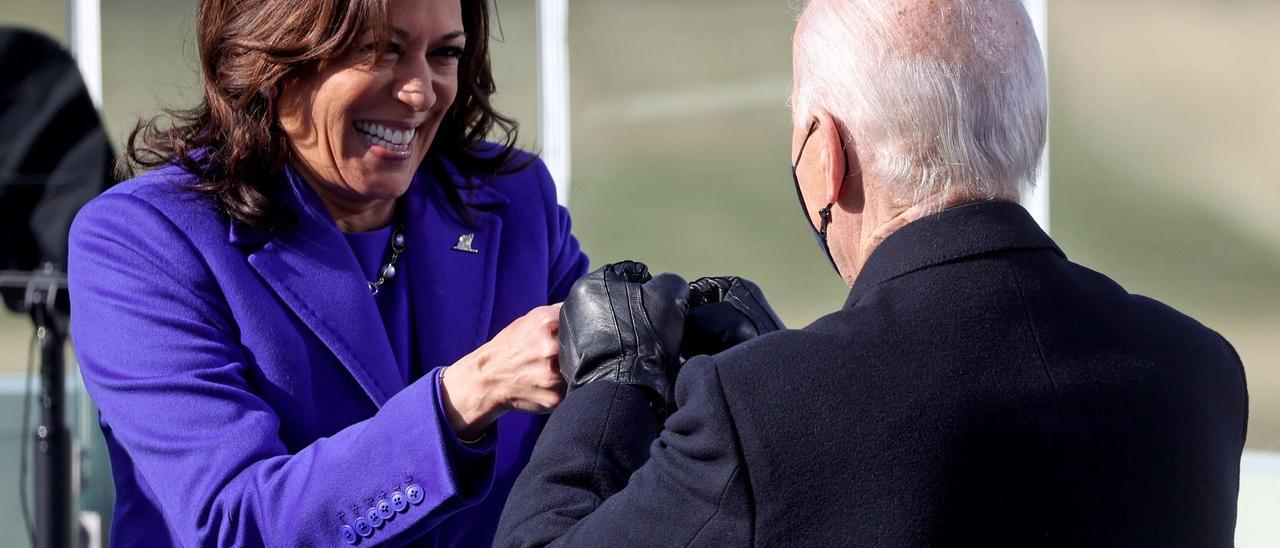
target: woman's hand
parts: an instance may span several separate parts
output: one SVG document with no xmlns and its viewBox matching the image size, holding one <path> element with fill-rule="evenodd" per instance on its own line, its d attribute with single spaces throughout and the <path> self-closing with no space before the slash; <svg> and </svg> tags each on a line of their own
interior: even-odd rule
<svg viewBox="0 0 1280 548">
<path fill-rule="evenodd" d="M 558 336 L 560 304 L 536 308 L 507 326 L 491 340 L 441 372 L 442 399 L 451 425 L 461 440 L 475 439 L 505 412 L 515 410 L 541 413 L 550 411 L 559 404 L 565 393 L 565 383 L 558 366 Z"/>
</svg>

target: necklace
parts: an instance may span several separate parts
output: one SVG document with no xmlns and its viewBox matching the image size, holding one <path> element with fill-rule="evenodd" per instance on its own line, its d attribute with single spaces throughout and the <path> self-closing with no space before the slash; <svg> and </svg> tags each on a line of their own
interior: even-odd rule
<svg viewBox="0 0 1280 548">
<path fill-rule="evenodd" d="M 396 266 L 401 253 L 404 251 L 406 243 L 405 234 L 405 229 L 403 224 L 398 224 L 395 229 L 389 243 L 389 256 L 387 261 L 379 271 L 379 278 L 375 281 L 369 281 L 368 285 L 372 295 L 377 295 L 384 284 L 394 279 L 397 274 Z"/>
</svg>

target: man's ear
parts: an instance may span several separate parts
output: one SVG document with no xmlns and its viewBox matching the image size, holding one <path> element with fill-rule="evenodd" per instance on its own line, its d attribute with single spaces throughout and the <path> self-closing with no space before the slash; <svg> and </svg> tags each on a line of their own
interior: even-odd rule
<svg viewBox="0 0 1280 548">
<path fill-rule="evenodd" d="M 823 203 L 816 207 L 823 207 L 829 203 L 837 202 L 844 188 L 844 182 L 847 162 L 842 137 L 831 114 L 823 108 L 815 107 L 811 113 L 811 118 L 817 122 L 817 127 L 814 133 L 809 146 L 816 148 L 819 158 L 823 184 Z"/>
<path fill-rule="evenodd" d="M 818 124 L 813 140 L 818 141 L 825 184 L 823 198 L 825 203 L 840 203 L 845 210 L 860 211 L 865 201 L 862 172 L 857 152 L 857 144 L 842 134 L 836 121 L 829 112 L 821 108 L 815 108 L 811 114 Z"/>
</svg>

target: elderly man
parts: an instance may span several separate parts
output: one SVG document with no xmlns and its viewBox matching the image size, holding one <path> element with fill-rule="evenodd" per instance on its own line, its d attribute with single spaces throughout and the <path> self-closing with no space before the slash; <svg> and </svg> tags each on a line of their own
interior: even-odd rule
<svg viewBox="0 0 1280 548">
<path fill-rule="evenodd" d="M 681 366 L 673 348 L 707 296 L 668 274 L 651 279 L 639 264 L 611 265 L 580 280 L 562 310 L 560 362 L 572 390 L 551 418 L 505 509 L 498 540 L 499 545 L 648 546 L 1146 545 L 1159 546 L 1231 546 L 1241 455 L 1246 426 L 1246 389 L 1240 360 L 1223 337 L 1159 302 L 1130 294 L 1103 275 L 1071 263 L 1017 203 L 1021 189 L 1033 181 L 1046 137 L 1046 75 L 1028 16 L 1017 0 L 810 0 L 800 18 L 794 41 L 794 174 L 802 205 L 832 263 L 852 289 L 842 309 L 801 330 L 773 332 Z M 734 303 L 744 325 L 768 316 L 757 293 L 728 283 L 711 299 Z"/>
</svg>

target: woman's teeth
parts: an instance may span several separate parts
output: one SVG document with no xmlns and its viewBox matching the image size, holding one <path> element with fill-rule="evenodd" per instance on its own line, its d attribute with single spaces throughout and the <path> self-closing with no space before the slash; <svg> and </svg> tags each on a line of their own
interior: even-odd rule
<svg viewBox="0 0 1280 548">
<path fill-rule="evenodd" d="M 375 144 L 396 152 L 405 152 L 416 133 L 416 129 L 399 130 L 371 122 L 356 122 L 355 127 Z"/>
</svg>

